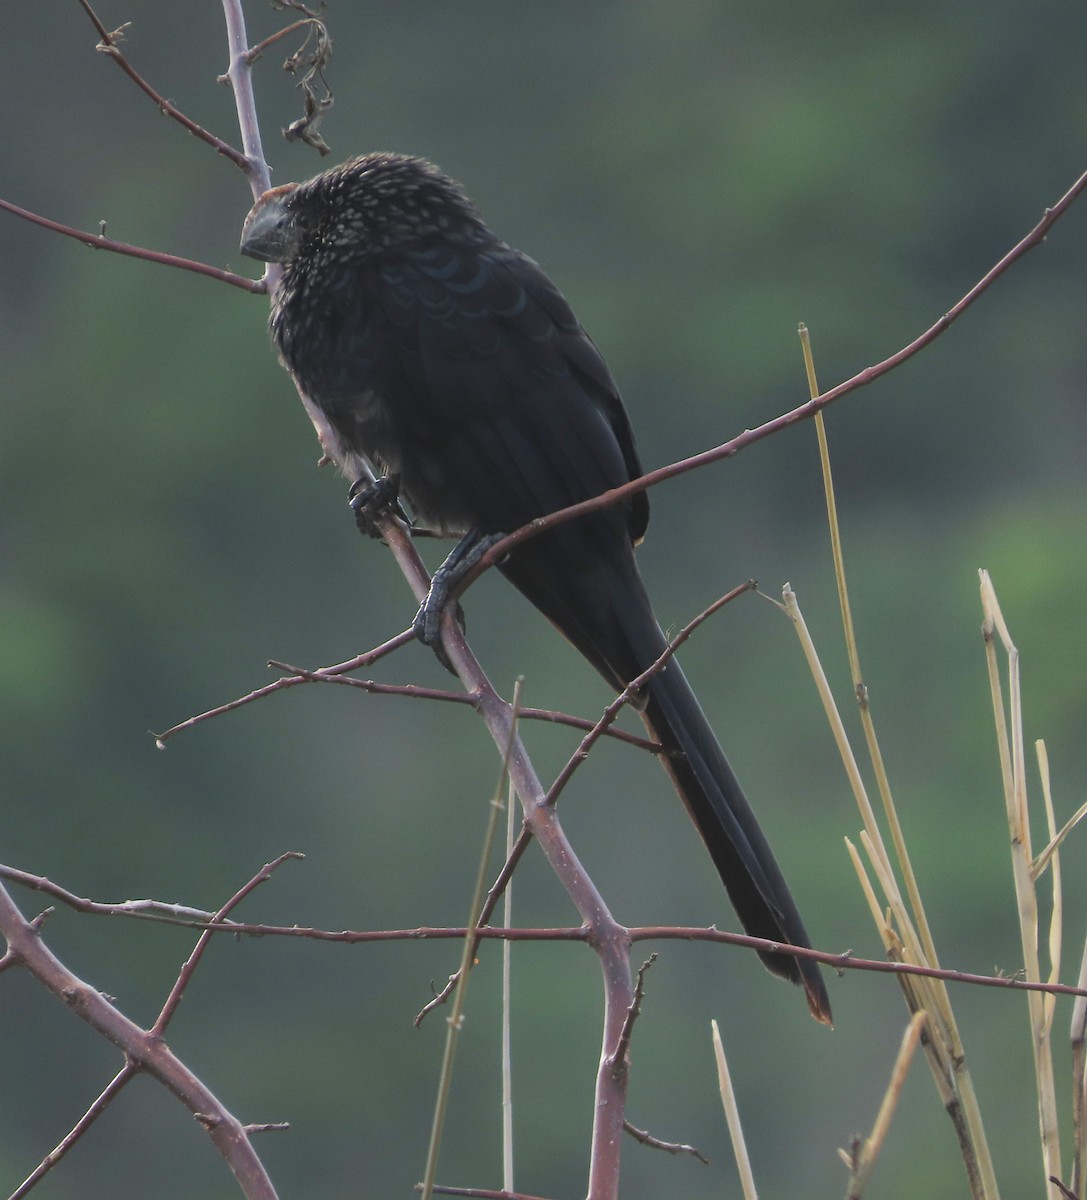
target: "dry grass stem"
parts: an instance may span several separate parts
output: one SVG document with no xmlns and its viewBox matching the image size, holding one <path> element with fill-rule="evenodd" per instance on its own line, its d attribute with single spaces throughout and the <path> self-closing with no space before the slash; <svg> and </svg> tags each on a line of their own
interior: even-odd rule
<svg viewBox="0 0 1087 1200">
<path fill-rule="evenodd" d="M 868 1183 L 885 1140 L 918 1043 L 927 1017 L 923 1010 L 913 1014 L 902 1039 L 888 1086 L 880 1106 L 871 1134 L 866 1138 L 858 1139 L 847 1159 L 851 1167 L 851 1174 L 847 1191 L 847 1200 L 860 1200 Z"/>
<path fill-rule="evenodd" d="M 897 882 L 894 870 L 841 721 L 794 594 L 786 588 L 785 605 L 797 631 L 818 688 L 865 825 L 860 839 L 886 901 L 890 920 L 865 882 L 869 903 L 889 957 L 919 965 L 939 967 L 939 961 L 906 846 L 874 726 L 851 613 L 826 430 L 821 418 L 816 422 L 836 583 L 852 681 L 872 768 L 876 780 L 889 833 L 908 900 L 908 909 Z M 965 1055 L 945 984 L 940 980 L 901 977 L 899 981 L 911 1013 L 925 1010 L 929 1015 L 928 1034 L 924 1039 L 925 1052 L 939 1093 L 955 1127 L 974 1200 L 996 1200 L 999 1194 L 992 1160 Z M 800 328 L 808 385 L 813 397 L 819 394 L 807 328 Z"/>
<path fill-rule="evenodd" d="M 717 1021 L 711 1020 L 713 1046 L 717 1067 L 720 1094 L 745 1200 L 757 1200 L 757 1192 L 729 1070 Z"/>
<path fill-rule="evenodd" d="M 783 605 L 795 628 L 821 698 L 864 822 L 861 842 L 889 909 L 890 921 L 875 894 L 858 857 L 853 860 L 888 955 L 898 960 L 925 966 L 940 966 L 926 955 L 902 896 L 841 717 L 832 695 L 816 649 L 794 593 L 787 585 L 783 595 Z M 942 1036 L 928 1039 L 926 1049 L 942 1097 L 946 1098 L 946 1089 L 958 1090 L 954 1083 L 955 1074 L 965 1072 L 965 1064 L 945 985 L 940 981 L 903 976 L 900 980 L 911 1012 L 924 1007 Z M 974 1108 L 968 1099 L 965 1107 L 968 1114 Z M 982 1172 L 979 1166 L 973 1173 L 981 1178 Z M 994 1197 L 995 1192 L 981 1192 Z"/>
<path fill-rule="evenodd" d="M 1019 654 L 1004 619 L 988 571 L 979 571 L 983 615 L 983 632 L 1005 796 L 1005 804 L 1026 978 L 1034 982 L 1042 979 L 1038 898 L 1033 868 L 1026 775 Z M 1051 1041 L 1054 1006 L 1053 998 L 1035 993 L 1027 997 L 1037 1091 L 1039 1130 L 1045 1180 L 1060 1176 L 1059 1127 Z M 1060 976 L 1060 933 L 1053 927 L 1060 922 L 1062 908 L 1058 849 L 1049 856 L 1052 885 L 1052 916 L 1049 935 L 1050 979 Z M 1041 753 L 1049 843 L 1057 837 L 1051 801 L 1048 796 L 1048 771 L 1043 749 Z M 1006 655 L 1007 701 L 1004 695 L 996 644 L 998 637 Z"/>
<path fill-rule="evenodd" d="M 1076 1196 L 1083 1196 L 1087 1163 L 1087 999 L 1081 996 L 1074 1001 L 1070 1033 L 1072 1049 L 1073 1133 L 1074 1144 L 1071 1189 Z M 1079 987 L 1087 987 L 1087 943 L 1085 943 L 1079 974 Z"/>
<path fill-rule="evenodd" d="M 448 1105 L 456 1048 L 463 1023 L 467 984 L 478 941 L 476 931 L 486 892 L 487 873 L 495 841 L 499 814 L 504 807 L 503 796 L 509 785 L 508 768 L 517 728 L 522 679 L 515 684 L 512 706 L 512 719 L 498 783 L 491 801 L 469 916 L 462 957 L 450 1015 L 447 1021 L 447 1034 L 421 1192 L 424 1200 L 429 1200 L 433 1194 L 437 1163 Z"/>
<path fill-rule="evenodd" d="M 512 1063 L 512 977 L 511 970 L 512 942 L 506 939 L 502 945 L 502 1026 L 501 1043 L 503 1189 L 513 1192 L 514 1186 Z M 511 856 L 518 830 L 518 809 L 515 790 L 510 783 L 507 790 L 506 860 Z M 507 928 L 512 926 L 512 902 L 513 882 L 511 878 L 503 896 L 503 921 Z"/>
<path fill-rule="evenodd" d="M 1036 857 L 1031 868 L 1031 880 L 1036 881 L 1048 866 L 1050 859 L 1056 850 L 1087 813 L 1087 802 L 1085 802 L 1051 839 L 1048 845 Z M 1043 779 L 1043 793 L 1048 794 L 1048 762 Z"/>
<path fill-rule="evenodd" d="M 849 598 L 828 441 L 823 415 L 820 410 L 815 417 L 834 570 L 850 672 L 871 763 L 891 838 L 926 961 L 938 967 L 938 959 L 894 802 L 871 711 L 869 692 L 863 676 Z M 809 391 L 813 399 L 820 395 L 807 327 L 802 324 L 799 329 Z M 876 841 L 875 822 L 868 805 L 862 811 L 871 836 Z M 886 852 L 879 838 L 880 851 L 886 858 Z"/>
</svg>

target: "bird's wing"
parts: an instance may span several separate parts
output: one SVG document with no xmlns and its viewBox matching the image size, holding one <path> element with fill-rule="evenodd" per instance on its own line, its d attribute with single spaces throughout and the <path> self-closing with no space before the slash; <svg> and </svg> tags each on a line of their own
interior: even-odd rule
<svg viewBox="0 0 1087 1200">
<path fill-rule="evenodd" d="M 641 471 L 626 414 L 606 364 L 556 288 L 532 260 L 504 245 L 464 247 L 447 244 L 416 247 L 381 266 L 374 295 L 390 357 L 382 370 L 397 377 L 389 392 L 408 446 L 421 448 L 415 471 L 425 481 L 463 491 L 473 524 L 485 531 L 513 529 L 538 516 L 616 487 Z M 642 536 L 649 515 L 644 494 L 629 503 L 625 516 L 632 540 Z"/>
</svg>

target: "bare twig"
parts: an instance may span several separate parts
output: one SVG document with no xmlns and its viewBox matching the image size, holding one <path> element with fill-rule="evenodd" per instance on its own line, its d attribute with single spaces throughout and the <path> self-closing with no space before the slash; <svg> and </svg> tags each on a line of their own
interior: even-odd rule
<svg viewBox="0 0 1087 1200">
<path fill-rule="evenodd" d="M 879 379 L 907 361 L 937 339 L 1009 269 L 1027 253 L 1042 243 L 1052 228 L 1087 188 L 1087 172 L 1084 172 L 1052 207 L 1046 209 L 1041 220 L 954 305 L 926 330 L 893 355 L 865 369 L 820 395 L 713 448 L 652 471 L 598 496 L 539 518 L 494 544 L 465 577 L 464 588 L 482 573 L 508 555 L 515 546 L 545 530 L 591 512 L 622 502 L 631 496 L 682 474 L 732 457 L 752 445 L 812 416 L 837 400 Z"/>
<path fill-rule="evenodd" d="M 233 92 L 252 196 L 256 199 L 271 187 L 270 170 L 264 157 L 252 81 L 252 74 L 244 13 L 240 0 L 222 0 L 227 33 L 229 66 L 224 78 L 230 85 Z M 271 288 L 280 277 L 280 268 L 273 263 L 266 267 L 264 278 Z"/>
<path fill-rule="evenodd" d="M 193 716 L 154 735 L 158 749 L 164 749 L 167 741 L 175 735 L 276 693 L 307 683 L 323 683 L 356 688 L 369 693 L 460 704 L 478 709 L 478 697 L 472 693 L 430 688 L 412 684 L 389 684 L 355 678 L 345 673 L 369 665 L 396 649 L 417 641 L 409 629 L 363 655 L 337 665 L 313 669 L 295 666 L 273 659 L 267 665 L 289 673 L 242 696 Z M 527 707 L 520 711 L 520 719 L 546 722 L 589 731 L 602 723 L 554 710 Z M 596 736 L 607 736 L 653 753 L 662 753 L 664 749 L 659 743 L 624 730 L 606 726 Z"/>
<path fill-rule="evenodd" d="M 178 733 L 192 728 L 199 724 L 238 709 L 274 693 L 310 682 L 332 680 L 347 672 L 369 665 L 399 648 L 416 640 L 412 630 L 407 630 L 373 649 L 346 662 L 308 672 L 300 672 L 277 679 L 242 696 L 184 720 L 155 735 L 157 748 L 164 749 L 167 741 Z"/>
<path fill-rule="evenodd" d="M 186 988 L 209 942 L 214 926 L 222 923 L 230 912 L 260 884 L 267 881 L 275 870 L 285 862 L 292 859 L 300 859 L 304 856 L 297 852 L 286 852 L 265 865 L 222 906 L 211 919 L 209 926 L 202 933 L 189 957 L 183 965 L 167 999 L 150 1031 L 152 1037 L 161 1037 L 180 1003 Z"/>
<path fill-rule="evenodd" d="M 333 930 L 295 925 L 285 926 L 214 919 L 217 914 L 152 900 L 104 903 L 79 897 L 44 878 L 0 864 L 0 877 L 45 893 L 76 910 L 89 914 L 152 920 L 162 923 L 235 936 L 284 937 L 355 944 L 368 942 L 463 939 L 468 932 L 465 927 L 427 926 L 373 931 Z M 853 970 L 942 980 L 956 984 L 1087 998 L 1087 978 L 1077 986 L 1025 979 L 1017 975 L 988 975 L 903 962 L 867 959 L 848 952 L 831 952 L 789 946 L 788 953 L 809 958 L 839 972 Z M 510 928 L 485 925 L 517 860 L 532 839 L 527 829 L 523 829 L 507 862 L 488 895 L 476 932 L 478 938 L 517 941 L 592 941 L 592 931 L 586 926 L 535 928 Z M 736 946 L 766 953 L 784 952 L 781 943 L 715 927 L 654 925 L 628 927 L 624 931 L 632 943 L 659 940 L 697 941 Z M 281 858 L 302 858 L 296 851 Z"/>
<path fill-rule="evenodd" d="M 103 250 L 203 275 L 252 293 L 261 293 L 266 290 L 263 281 L 256 281 L 222 268 L 159 251 L 151 250 L 106 237 L 103 233 L 93 234 L 55 221 L 20 207 L 6 200 L 0 199 L 0 209 L 54 232 L 74 239 L 95 250 Z"/>
<path fill-rule="evenodd" d="M 300 30 L 311 26 L 313 18 L 308 17 L 293 22 L 289 25 L 283 27 L 265 38 L 260 42 L 249 48 L 246 55 L 247 62 L 252 65 L 274 44 Z"/>
<path fill-rule="evenodd" d="M 517 1192 L 498 1190 L 444 1186 L 435 1184 L 432 1189 L 434 1194 L 476 1198 L 476 1200 L 548 1200 L 548 1198 Z M 421 1190 L 421 1185 L 416 1185 L 416 1191 Z"/>
<path fill-rule="evenodd" d="M 124 1087 L 138 1072 L 136 1067 L 130 1062 L 125 1064 L 64 1138 L 42 1161 L 20 1186 L 11 1193 L 9 1200 L 21 1200 L 52 1168 L 56 1166 L 103 1112 Z"/>
<path fill-rule="evenodd" d="M 654 951 L 648 959 L 642 963 L 637 972 L 633 996 L 626 1013 L 620 1035 L 611 1057 L 611 1065 L 613 1070 L 625 1071 L 629 1069 L 629 1051 L 634 1025 L 641 1012 L 641 1008 L 645 993 L 645 976 L 657 959 L 657 955 Z"/>
<path fill-rule="evenodd" d="M 9 950 L 42 985 L 66 1004 L 69 1009 L 122 1051 L 131 1067 L 147 1071 L 181 1101 L 189 1111 L 201 1121 L 220 1154 L 224 1157 L 249 1200 L 276 1200 L 276 1192 L 243 1127 L 210 1090 L 172 1052 L 161 1038 L 153 1035 L 130 1020 L 97 989 L 75 976 L 45 945 L 38 930 L 24 918 L 6 890 L 0 886 L 0 931 L 8 941 Z"/>
<path fill-rule="evenodd" d="M 108 31 L 98 17 L 87 0 L 78 0 L 94 26 L 101 40 L 98 49 L 112 59 L 136 85 L 141 89 L 163 114 L 178 122 L 191 134 L 205 142 L 244 171 L 249 172 L 249 164 L 244 154 L 185 115 L 175 105 L 160 94 L 132 67 L 118 45 L 123 36 L 124 26 L 113 32 Z"/>
<path fill-rule="evenodd" d="M 477 922 L 480 937 L 489 935 L 486 925 L 505 891 L 516 867 L 532 839 L 532 829 L 524 823 L 501 871 L 486 897 Z M 447 982 L 416 1015 L 413 1025 L 418 1028 L 432 1010 L 445 1004 L 460 979 L 459 969 L 448 978 Z M 583 927 L 578 931 L 588 937 L 588 931 Z"/>
<path fill-rule="evenodd" d="M 673 1155 L 685 1154 L 693 1157 L 705 1165 L 709 1165 L 709 1160 L 694 1146 L 687 1144 L 666 1141 L 658 1138 L 636 1127 L 629 1120 L 624 1123 L 624 1131 L 638 1142 L 652 1149 L 660 1150 Z"/>
</svg>

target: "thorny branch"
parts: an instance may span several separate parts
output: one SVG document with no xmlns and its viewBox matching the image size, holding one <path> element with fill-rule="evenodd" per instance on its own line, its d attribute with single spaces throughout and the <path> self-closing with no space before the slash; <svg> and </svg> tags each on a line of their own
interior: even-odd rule
<svg viewBox="0 0 1087 1200">
<path fill-rule="evenodd" d="M 243 46 L 223 80 L 232 83 L 238 96 L 243 135 L 255 128 L 255 110 L 248 78 L 249 69 L 260 50 L 287 33 L 305 26 L 308 35 L 300 48 L 283 65 L 292 74 L 301 74 L 299 84 L 304 96 L 304 114 L 283 132 L 289 140 L 302 140 L 326 155 L 328 148 L 317 132 L 318 123 L 334 101 L 324 73 L 331 51 L 331 40 L 323 23 L 303 5 L 283 5 L 309 13 L 307 17 L 267 39 L 252 50 Z M 270 185 L 262 155 L 238 150 L 184 114 L 174 103 L 163 96 L 134 68 L 120 48 L 129 23 L 109 32 L 87 0 L 78 0 L 101 39 L 97 48 L 109 57 L 162 112 L 244 171 L 254 182 L 254 197 Z M 129 256 L 202 275 L 250 292 L 262 293 L 267 290 L 269 275 L 258 281 L 206 263 L 127 243 L 105 236 L 105 221 L 97 235 L 59 222 L 0 198 L 0 209 L 50 231 L 74 239 L 91 248 Z M 223 0 L 229 25 L 233 22 L 244 32 L 239 0 Z M 317 84 L 324 90 L 319 96 Z"/>
<path fill-rule="evenodd" d="M 686 1154 L 693 1157 L 704 1165 L 709 1165 L 709 1160 L 695 1147 L 688 1144 L 676 1143 L 662 1140 L 633 1125 L 630 1121 L 625 1121 L 624 1126 L 625 1132 L 638 1142 L 651 1148 L 661 1150 L 673 1155 Z"/>
<path fill-rule="evenodd" d="M 937 339 L 1008 270 L 1027 253 L 1044 242 L 1050 230 L 1087 188 L 1087 172 L 1084 172 L 1054 205 L 1046 209 L 1040 221 L 988 271 L 957 303 L 920 335 L 894 354 L 802 404 L 713 448 L 660 468 L 591 499 L 539 518 L 495 543 L 467 575 L 462 591 L 482 573 L 501 560 L 517 545 L 542 531 L 589 513 L 621 502 L 633 495 L 685 473 L 732 457 L 749 446 L 811 417 L 837 400 L 879 379 L 907 361 Z"/>
<path fill-rule="evenodd" d="M 548 1200 L 548 1198 L 523 1193 L 489 1189 L 468 1188 L 448 1186 L 434 1185 L 433 1194 L 473 1198 L 477 1200 Z"/>
<path fill-rule="evenodd" d="M 388 684 L 355 677 L 347 673 L 369 666 L 392 651 L 417 642 L 414 633 L 408 630 L 365 653 L 345 662 L 326 667 L 310 669 L 270 659 L 268 666 L 286 672 L 283 676 L 246 694 L 188 718 L 155 735 L 157 748 L 164 749 L 167 741 L 177 734 L 278 692 L 308 683 L 324 683 L 355 688 L 373 694 L 392 695 L 464 705 L 478 710 L 478 697 L 471 693 L 406 684 Z M 527 707 L 518 710 L 520 719 L 540 721 L 590 731 L 601 723 L 555 710 Z M 653 753 L 661 754 L 665 750 L 659 743 L 625 730 L 606 727 L 600 733 Z"/>
<path fill-rule="evenodd" d="M 0 197 L 0 209 L 56 233 L 75 239 L 91 249 L 108 251 L 203 275 L 252 293 L 261 293 L 267 290 L 263 280 L 254 280 L 222 268 L 170 254 L 133 245 L 107 237 L 104 231 L 94 234 L 60 223 L 20 207 Z"/>
<path fill-rule="evenodd" d="M 138 1071 L 154 1076 L 186 1105 L 207 1131 L 250 1200 L 276 1200 L 275 1188 L 249 1142 L 249 1132 L 284 1127 L 279 1124 L 242 1125 L 166 1045 L 161 1034 L 177 1007 L 210 936 L 206 928 L 182 970 L 152 1030 L 146 1032 L 126 1017 L 107 997 L 72 974 L 45 945 L 41 937 L 41 917 L 26 921 L 4 888 L 0 886 L 0 928 L 8 944 L 0 968 L 21 965 L 87 1023 L 125 1052 L 125 1065 L 68 1134 L 18 1189 L 15 1196 L 24 1196 L 72 1147 Z M 111 33 L 102 25 L 87 0 L 79 0 L 101 37 L 100 48 L 169 116 L 247 171 L 256 192 L 267 187 L 268 174 L 260 150 L 255 109 L 247 66 L 240 65 L 247 47 L 241 0 L 223 0 L 231 53 L 231 81 L 235 87 L 239 118 L 247 153 L 241 154 L 194 123 L 152 88 L 129 64 L 117 46 L 123 31 Z M 201 273 L 250 291 L 265 291 L 266 284 L 185 259 L 107 239 L 104 224 L 97 237 L 55 222 L 1 200 L 1 208 L 55 232 L 74 238 L 87 245 Z M 264 868 L 211 919 L 221 920 L 289 854 Z"/>
<path fill-rule="evenodd" d="M 607 1078 L 606 1064 L 625 1048 L 634 998 L 628 953 L 632 941 L 662 935 L 660 930 L 628 930 L 617 924 L 567 841 L 519 740 L 512 736 L 509 708 L 490 686 L 453 621 L 446 622 L 444 646 L 500 749 L 511 743 L 510 773 L 525 808 L 526 821 L 581 914 L 584 924 L 575 934 L 590 937 L 599 955 L 605 983 L 606 1014 L 590 1173 L 590 1196 L 614 1195 L 618 1179 L 618 1135 L 623 1127 L 624 1087 Z M 38 923 L 25 920 L 0 888 L 0 924 L 8 937 L 9 948 L 1 963 L 25 965 L 86 1021 L 124 1049 L 131 1064 L 160 1078 L 202 1119 L 250 1196 L 274 1197 L 271 1184 L 247 1142 L 246 1127 L 240 1125 L 157 1039 L 132 1024 L 101 995 L 68 972 L 42 944 Z M 930 344 L 1012 265 L 1041 241 L 1087 185 L 1086 173 L 1025 237 L 946 314 L 906 347 L 820 396 L 716 448 L 655 471 L 603 495 L 532 523 L 491 548 L 477 570 L 495 563 L 515 545 L 542 530 L 622 499 L 681 473 L 729 457 L 882 376 Z M 104 29 L 85 0 L 80 0 L 102 38 L 102 48 L 164 112 L 247 171 L 255 194 L 268 186 L 249 78 L 250 50 L 246 45 L 239 0 L 223 0 L 232 52 L 229 81 L 234 85 L 245 149 L 242 155 L 190 122 L 132 69 L 117 47 L 119 36 Z M 90 235 L 1 202 L 4 210 L 95 247 L 195 271 L 258 292 L 265 286 L 210 267 Z M 426 592 L 428 578 L 405 532 L 390 520 L 386 538 L 417 596 Z M 323 148 L 314 127 L 326 103 L 304 84 L 307 112 L 295 134 Z M 963 976 L 939 971 L 940 976 L 1009 987 L 1029 987 L 1021 980 Z M 201 941 L 215 931 L 235 928 L 226 918 L 230 904 L 212 917 Z M 302 396 L 322 443 L 327 445 L 320 413 Z M 820 956 L 843 969 L 859 965 L 850 955 Z M 871 968 L 895 972 L 917 970 L 900 963 L 877 963 Z M 717 930 L 697 930 L 688 936 L 726 941 Z M 322 79 L 323 60 L 306 79 Z M 165 1023 L 173 1009 L 169 1000 L 159 1018 Z M 176 990 L 178 1000 L 187 975 L 183 969 Z M 740 945 L 759 941 L 727 934 Z M 459 1194 L 504 1195 L 467 1189 Z M 277 275 L 269 270 L 265 281 L 273 287 Z M 297 61 L 308 71 L 317 60 Z M 1045 984 L 1046 990 L 1078 992 Z M 482 929 L 480 936 L 500 933 Z M 685 936 L 673 929 L 667 936 Z"/>
<path fill-rule="evenodd" d="M 147 95 L 163 114 L 176 121 L 191 134 L 202 140 L 243 170 L 248 171 L 249 163 L 242 153 L 188 117 L 150 85 L 131 65 L 119 47 L 131 23 L 127 23 L 112 32 L 108 31 L 87 0 L 78 0 L 101 39 L 97 49 L 111 58 L 137 86 Z"/>
<path fill-rule="evenodd" d="M 400 929 L 364 930 L 333 930 L 297 925 L 284 926 L 228 920 L 225 916 L 187 906 L 147 899 L 110 903 L 82 898 L 44 877 L 0 864 L 0 878 L 49 896 L 77 912 L 93 915 L 155 921 L 162 924 L 236 936 L 295 938 L 350 944 L 393 941 L 460 940 L 474 932 L 462 926 L 423 926 Z M 851 970 L 939 979 L 958 984 L 1087 998 L 1087 986 L 1025 980 L 1020 974 L 981 974 L 949 968 L 936 968 L 905 962 L 859 957 L 851 951 L 833 952 L 791 946 L 788 953 L 812 959 L 840 973 Z M 503 927 L 486 925 L 512 869 L 508 862 L 490 891 L 475 933 L 482 940 L 590 942 L 592 931 L 585 926 L 555 927 Z M 650 941 L 693 941 L 735 946 L 763 952 L 781 952 L 781 944 L 746 934 L 699 926 L 631 926 L 624 929 L 631 943 Z M 303 859 L 297 851 L 281 855 L 265 872 L 287 859 Z M 519 857 L 518 849 L 532 839 L 517 839 L 510 862 Z"/>
<path fill-rule="evenodd" d="M 22 1200 L 32 1189 L 68 1152 L 102 1114 L 117 1095 L 138 1072 L 136 1066 L 130 1062 L 126 1063 L 57 1146 L 53 1149 L 10 1196 L 8 1200 Z"/>
<path fill-rule="evenodd" d="M 214 914 L 182 968 L 168 997 L 151 1029 L 152 1036 L 161 1037 L 181 1002 L 185 989 L 190 981 L 210 941 L 216 925 L 220 925 L 234 909 L 257 887 L 268 880 L 276 869 L 288 860 L 304 858 L 299 852 L 286 852 L 265 866 Z"/>
<path fill-rule="evenodd" d="M 275 1189 L 248 1139 L 247 1129 L 166 1045 L 161 1032 L 179 1000 L 185 982 L 192 976 L 189 964 L 183 968 L 158 1021 L 150 1031 L 142 1029 L 122 1013 L 105 995 L 73 974 L 43 943 L 38 921 L 28 921 L 14 903 L 6 889 L 0 886 L 0 930 L 8 943 L 8 954 L 82 1019 L 125 1053 L 126 1064 L 59 1145 L 44 1159 L 15 1194 L 24 1196 L 70 1149 L 135 1074 L 144 1071 L 160 1081 L 199 1120 L 230 1167 L 248 1200 L 276 1200 Z M 263 868 L 219 911 L 225 914 L 289 856 L 284 856 Z"/>
<path fill-rule="evenodd" d="M 622 1029 L 611 1058 L 610 1066 L 613 1071 L 624 1072 L 628 1069 L 628 1059 L 631 1040 L 635 1023 L 640 1013 L 645 994 L 645 976 L 657 960 L 657 953 L 653 952 L 648 959 L 644 961 L 638 970 L 632 999 L 625 1016 Z"/>
</svg>

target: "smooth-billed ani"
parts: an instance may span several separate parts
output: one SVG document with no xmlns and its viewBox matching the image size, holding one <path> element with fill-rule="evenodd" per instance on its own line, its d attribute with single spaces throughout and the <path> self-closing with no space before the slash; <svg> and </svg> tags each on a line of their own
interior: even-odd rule
<svg viewBox="0 0 1087 1200">
<path fill-rule="evenodd" d="M 559 292 L 535 262 L 495 237 L 459 185 L 424 160 L 375 152 L 262 196 L 246 219 L 241 250 L 251 257 L 283 264 L 282 280 L 272 300 L 271 330 L 282 360 L 311 401 L 323 410 L 340 442 L 336 452 L 349 472 L 363 460 L 382 470 L 424 528 L 475 544 L 627 482 L 642 472 L 626 414 L 607 365 Z M 648 524 L 648 502 L 645 492 L 520 543 L 498 569 L 553 622 L 615 689 L 623 689 L 666 649 L 632 553 Z M 805 947 L 810 943 L 791 895 L 748 803 L 679 665 L 673 661 L 647 684 L 642 715 L 652 735 L 673 752 L 662 759 L 711 854 L 744 928 L 753 935 Z M 771 971 L 804 986 L 813 1015 L 829 1023 L 831 1006 L 814 962 L 777 952 L 761 955 Z"/>
</svg>

